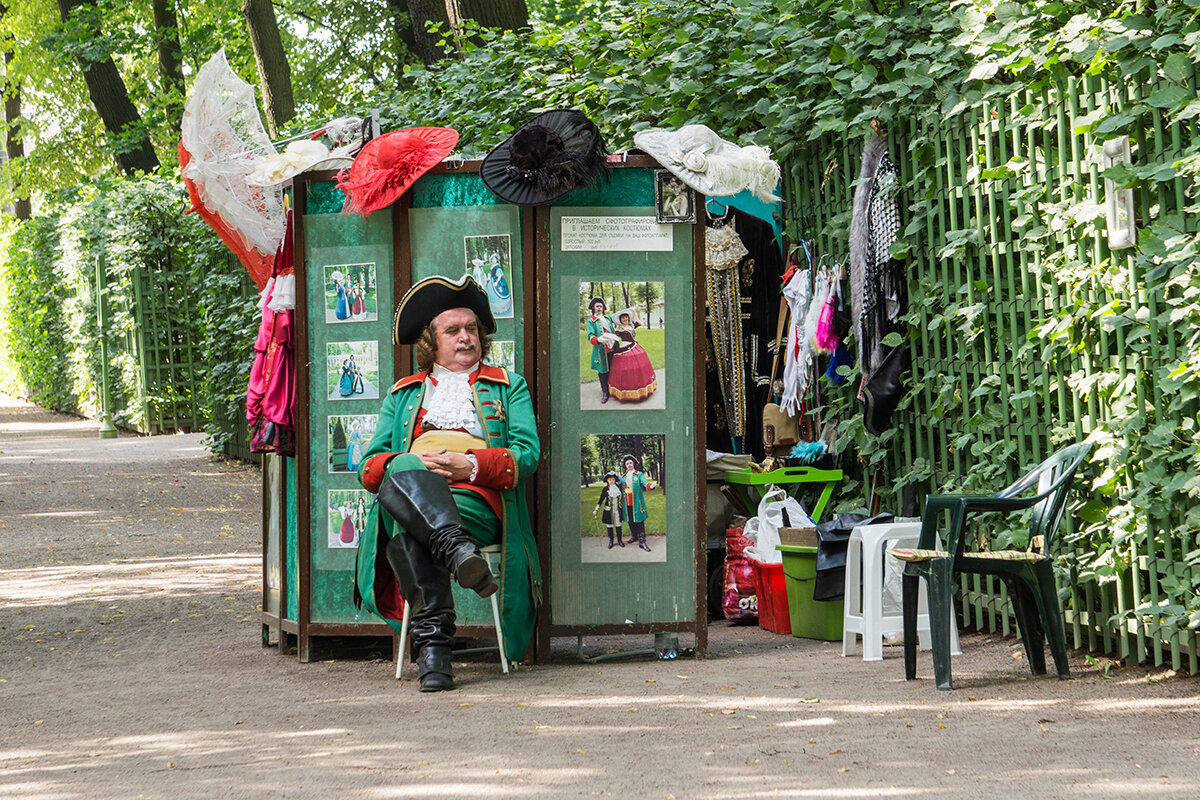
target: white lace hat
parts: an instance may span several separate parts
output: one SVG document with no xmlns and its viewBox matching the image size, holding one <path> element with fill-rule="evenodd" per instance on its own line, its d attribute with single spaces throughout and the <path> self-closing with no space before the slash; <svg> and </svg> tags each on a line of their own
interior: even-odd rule
<svg viewBox="0 0 1200 800">
<path fill-rule="evenodd" d="M 676 131 L 654 128 L 640 131 L 634 135 L 634 143 L 689 186 L 707 196 L 729 196 L 748 189 L 761 200 L 769 203 L 778 202 L 780 198 L 773 193 L 780 181 L 780 166 L 771 159 L 769 149 L 754 145 L 742 147 L 722 139 L 706 125 L 686 125 Z"/>
<path fill-rule="evenodd" d="M 321 142 L 304 139 L 290 142 L 283 152 L 269 154 L 256 158 L 254 169 L 247 179 L 247 183 L 264 186 L 271 186 L 279 184 L 301 173 L 314 170 L 334 170 L 343 169 L 353 164 L 353 158 L 349 155 L 360 146 L 357 142 L 349 146 L 336 148 L 332 151 Z"/>
</svg>

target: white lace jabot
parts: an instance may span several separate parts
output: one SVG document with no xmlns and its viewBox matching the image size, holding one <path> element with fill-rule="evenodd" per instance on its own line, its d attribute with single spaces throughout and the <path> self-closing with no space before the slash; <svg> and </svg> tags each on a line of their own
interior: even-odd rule
<svg viewBox="0 0 1200 800">
<path fill-rule="evenodd" d="M 446 430 L 478 430 L 480 426 L 469 379 L 477 368 L 477 364 L 462 372 L 455 372 L 435 363 L 430 376 L 437 382 L 435 391 L 426 391 L 424 424 Z"/>
</svg>

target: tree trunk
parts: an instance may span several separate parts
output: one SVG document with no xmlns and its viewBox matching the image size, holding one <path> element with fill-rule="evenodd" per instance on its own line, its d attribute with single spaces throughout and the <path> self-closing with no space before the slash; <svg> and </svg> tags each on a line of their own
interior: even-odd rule
<svg viewBox="0 0 1200 800">
<path fill-rule="evenodd" d="M 88 61 L 78 57 L 90 98 L 106 129 L 115 139 L 114 144 L 115 156 L 121 169 L 128 174 L 140 170 L 151 172 L 158 168 L 159 162 L 149 138 L 141 128 L 140 114 L 129 98 L 127 89 L 120 74 L 111 57 L 98 61 Z M 57 0 L 61 18 L 65 23 L 74 9 L 86 6 L 95 7 L 95 0 Z"/>
<path fill-rule="evenodd" d="M 182 66 L 182 57 L 179 36 L 179 26 L 173 0 L 152 0 L 153 21 L 158 39 L 157 49 L 159 66 L 164 88 L 169 91 L 174 89 L 181 101 L 186 94 Z"/>
<path fill-rule="evenodd" d="M 429 66 L 441 60 L 445 55 L 444 50 L 436 44 L 442 36 L 449 34 L 453 28 L 447 4 L 453 0 L 406 0 L 414 41 L 413 50 L 425 65 Z M 440 34 L 431 34 L 427 29 L 428 23 L 441 23 Z"/>
<path fill-rule="evenodd" d="M 529 27 L 529 13 L 525 0 L 456 0 L 462 19 L 474 19 L 482 27 L 512 30 Z"/>
<path fill-rule="evenodd" d="M 387 0 L 388 5 L 392 12 L 393 36 L 395 44 L 395 71 L 397 88 L 402 88 L 404 80 L 403 69 L 407 53 L 416 53 L 416 43 L 411 25 L 402 23 L 402 15 L 409 15 L 408 0 Z"/>
<path fill-rule="evenodd" d="M 5 64 L 5 79 L 2 85 L 5 94 L 4 111 L 7 128 L 5 144 L 8 164 L 24 156 L 21 134 L 18 125 L 21 109 L 20 85 L 12 77 L 12 63 L 16 54 L 11 50 L 4 52 Z M 13 213 L 19 220 L 28 220 L 31 216 L 31 201 L 27 198 L 14 200 L 12 205 Z M 7 14 L 8 7 L 6 2 L 0 2 L 0 18 Z M 10 177 L 9 183 L 12 188 L 17 188 Z"/>
<path fill-rule="evenodd" d="M 242 10 L 245 17 L 259 72 L 269 136 L 276 137 L 280 128 L 295 116 L 295 106 L 290 71 L 271 0 L 242 0 Z"/>
</svg>

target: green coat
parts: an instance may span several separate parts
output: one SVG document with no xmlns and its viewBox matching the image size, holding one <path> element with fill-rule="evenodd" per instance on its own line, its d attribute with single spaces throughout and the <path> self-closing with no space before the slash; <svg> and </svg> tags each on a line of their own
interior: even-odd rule
<svg viewBox="0 0 1200 800">
<path fill-rule="evenodd" d="M 636 471 L 633 474 L 632 488 L 633 500 L 633 506 L 632 523 L 642 523 L 647 519 L 648 515 L 647 507 L 644 498 L 643 492 L 648 482 L 644 472 Z M 617 483 L 622 488 L 622 497 L 624 498 L 626 476 L 622 475 Z"/>
<path fill-rule="evenodd" d="M 607 373 L 610 369 L 611 356 L 607 348 L 602 343 L 593 343 L 591 369 L 601 373 Z M 589 315 L 586 322 L 586 333 L 589 341 L 601 335 L 604 331 L 599 321 L 594 319 Z M 611 317 L 605 313 L 604 318 L 608 320 L 610 331 L 615 333 L 616 327 Z"/>
<path fill-rule="evenodd" d="M 537 468 L 540 452 L 531 398 L 524 378 L 503 368 L 483 367 L 473 386 L 476 409 L 491 447 L 509 449 L 518 473 L 515 488 L 501 491 L 502 562 L 500 576 L 499 606 L 507 656 L 515 661 L 523 658 L 534 633 L 536 609 L 541 601 L 541 573 L 525 495 L 525 482 Z M 426 371 L 398 380 L 382 403 L 376 432 L 364 454 L 358 477 L 361 483 L 372 455 L 409 451 L 418 412 L 423 401 Z M 367 528 L 359 544 L 355 581 L 356 596 L 368 610 L 381 617 L 398 633 L 401 624 L 398 609 L 394 616 L 381 612 L 376 592 L 381 584 L 376 577 L 392 575 L 384 550 L 391 537 L 394 521 L 376 501 L 370 509 Z"/>
</svg>

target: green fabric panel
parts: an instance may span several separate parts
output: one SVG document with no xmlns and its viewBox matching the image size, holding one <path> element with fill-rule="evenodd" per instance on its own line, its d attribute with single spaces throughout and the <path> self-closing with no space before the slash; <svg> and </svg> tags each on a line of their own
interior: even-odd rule
<svg viewBox="0 0 1200 800">
<path fill-rule="evenodd" d="M 412 204 L 414 208 L 436 208 L 456 206 L 482 206 L 504 204 L 482 183 L 477 172 L 465 172 L 422 176 L 412 188 Z"/>
<path fill-rule="evenodd" d="M 550 351 L 551 419 L 550 463 L 555 465 L 550 492 L 551 546 L 550 611 L 553 623 L 570 625 L 672 622 L 694 620 L 696 595 L 695 505 L 693 343 L 694 335 L 692 265 L 693 227 L 688 225 L 673 225 L 671 252 L 573 252 L 561 250 L 562 216 L 654 216 L 653 200 L 643 206 L 553 207 L 550 215 L 550 336 L 553 341 L 572 342 Z M 582 409 L 582 394 L 597 389 L 595 383 L 581 385 L 581 363 L 587 363 L 581 350 L 580 283 L 598 281 L 650 281 L 663 283 L 665 326 L 662 330 L 666 369 L 657 371 L 664 399 L 659 409 L 612 402 L 595 409 Z M 665 561 L 652 561 L 659 553 L 646 554 L 646 560 L 626 563 L 583 562 L 580 523 L 583 503 L 589 512 L 596 502 L 597 488 L 580 486 L 581 440 L 583 435 L 646 434 L 664 436 L 665 483 L 646 498 L 665 505 Z M 644 195 L 652 197 L 653 168 L 614 170 L 614 185 L 632 187 L 641 181 Z M 584 526 L 593 524 L 589 513 Z"/>
<path fill-rule="evenodd" d="M 607 173 L 607 178 L 601 177 L 595 186 L 578 188 L 553 204 L 557 207 L 580 206 L 650 206 L 652 215 L 655 202 L 653 178 L 653 168 L 625 168 L 623 169 L 610 169 Z"/>
<path fill-rule="evenodd" d="M 506 276 L 513 304 L 511 318 L 497 318 L 493 342 L 512 342 L 515 369 L 519 374 L 524 372 L 523 282 L 525 269 L 520 208 L 504 204 L 500 205 L 455 206 L 444 208 L 413 208 L 410 214 L 410 226 L 413 282 L 435 275 L 457 278 L 467 270 L 466 237 L 507 235 L 510 262 Z M 472 180 L 479 187 L 483 186 L 477 174 L 449 176 L 438 176 Z"/>
<path fill-rule="evenodd" d="M 308 184 L 307 199 L 307 205 L 306 210 L 308 214 L 329 214 L 340 213 L 344 205 L 345 195 L 337 186 L 335 181 Z"/>
<path fill-rule="evenodd" d="M 298 531 L 296 468 L 296 461 L 294 457 L 283 457 L 286 505 L 286 535 L 284 539 L 286 551 L 284 558 L 286 579 L 285 583 L 286 593 L 284 598 L 285 606 L 283 617 L 293 621 L 298 619 L 298 557 L 297 553 Z"/>
<path fill-rule="evenodd" d="M 310 619 L 317 623 L 375 623 L 374 617 L 354 607 L 352 586 L 356 547 L 341 540 L 342 502 L 356 503 L 360 496 L 369 508 L 374 498 L 359 485 L 356 473 L 329 471 L 329 416 L 375 416 L 393 379 L 391 335 L 393 229 L 391 213 L 376 213 L 366 217 L 340 214 L 340 199 L 334 213 L 304 215 L 306 286 L 309 313 L 310 391 L 309 437 L 311 442 L 310 507 Z M 326 266 L 375 264 L 376 298 L 376 320 L 332 321 L 326 307 Z M 373 391 L 343 399 L 329 388 L 329 346 L 340 348 L 339 358 L 351 343 L 374 344 L 374 375 L 362 358 L 358 366 L 367 368 Z"/>
</svg>

